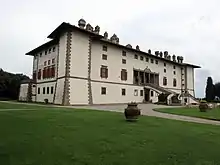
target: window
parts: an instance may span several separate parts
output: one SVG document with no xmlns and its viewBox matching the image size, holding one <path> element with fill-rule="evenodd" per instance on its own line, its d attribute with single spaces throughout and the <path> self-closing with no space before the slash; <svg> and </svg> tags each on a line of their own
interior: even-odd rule
<svg viewBox="0 0 220 165">
<path fill-rule="evenodd" d="M 35 79 L 37 78 L 36 71 L 33 71 L 33 80 L 37 80 Z"/>
<path fill-rule="evenodd" d="M 38 74 L 38 78 L 40 81 L 41 77 L 41 69 L 39 69 Z"/>
<path fill-rule="evenodd" d="M 151 63 L 154 63 L 154 59 L 151 59 Z"/>
<path fill-rule="evenodd" d="M 143 90 L 140 90 L 140 96 L 143 96 Z"/>
<path fill-rule="evenodd" d="M 38 86 L 38 94 L 40 94 L 40 88 Z"/>
<path fill-rule="evenodd" d="M 143 61 L 143 56 L 140 56 L 140 60 Z"/>
<path fill-rule="evenodd" d="M 47 61 L 45 61 L 44 64 L 45 67 L 47 65 Z"/>
<path fill-rule="evenodd" d="M 48 60 L 48 65 L 50 65 L 50 60 Z"/>
<path fill-rule="evenodd" d="M 103 45 L 103 51 L 107 51 L 107 46 L 105 45 Z"/>
<path fill-rule="evenodd" d="M 34 88 L 37 86 L 35 85 L 31 86 Z"/>
<path fill-rule="evenodd" d="M 53 52 L 55 52 L 55 49 L 57 48 L 53 47 Z"/>
<path fill-rule="evenodd" d="M 126 89 L 122 89 L 122 96 L 125 96 L 126 94 Z"/>
<path fill-rule="evenodd" d="M 122 59 L 122 64 L 126 64 L 126 59 Z"/>
<path fill-rule="evenodd" d="M 122 69 L 121 72 L 121 80 L 122 80 L 126 81 L 127 79 L 127 70 L 126 69 Z"/>
<path fill-rule="evenodd" d="M 177 80 L 175 79 L 173 79 L 173 87 L 176 87 L 177 85 Z"/>
<path fill-rule="evenodd" d="M 100 71 L 100 77 L 103 78 L 108 78 L 108 70 L 107 66 L 101 66 Z"/>
<path fill-rule="evenodd" d="M 101 93 L 102 95 L 106 95 L 106 87 L 101 87 Z"/>
<path fill-rule="evenodd" d="M 102 58 L 103 60 L 107 60 L 107 55 L 106 54 L 102 54 Z"/>
<path fill-rule="evenodd" d="M 155 60 L 155 63 L 158 64 L 158 60 Z"/>
<path fill-rule="evenodd" d="M 43 87 L 43 94 L 45 94 L 45 87 Z"/>
<path fill-rule="evenodd" d="M 152 90 L 151 92 L 151 97 L 155 96 L 154 95 L 154 92 Z"/>
<path fill-rule="evenodd" d="M 173 71 L 173 74 L 176 75 L 176 71 Z"/>
<path fill-rule="evenodd" d="M 41 56 L 39 57 L 42 57 L 42 53 L 38 54 Z"/>
<path fill-rule="evenodd" d="M 47 94 L 49 94 L 49 87 L 47 87 Z"/>
<path fill-rule="evenodd" d="M 55 65 L 52 66 L 50 72 L 51 70 L 51 76 L 52 78 L 55 77 Z"/>
<path fill-rule="evenodd" d="M 166 67 L 166 63 L 164 63 L 164 67 Z"/>
<path fill-rule="evenodd" d="M 49 50 L 49 55 L 51 52 L 51 47 Z"/>
<path fill-rule="evenodd" d="M 126 56 L 126 51 L 122 51 L 122 56 Z"/>
<path fill-rule="evenodd" d="M 56 63 L 55 62 L 55 58 L 52 59 L 52 64 Z"/>
<path fill-rule="evenodd" d="M 174 64 L 173 69 L 176 69 L 176 66 Z"/>
<path fill-rule="evenodd" d="M 166 73 L 166 69 L 164 69 L 164 73 Z"/>
<path fill-rule="evenodd" d="M 136 88 L 134 91 L 134 96 L 138 96 L 138 90 Z"/>
<path fill-rule="evenodd" d="M 54 91 L 54 87 L 52 86 L 51 86 L 51 93 L 52 95 Z"/>
<path fill-rule="evenodd" d="M 149 62 L 149 58 L 147 56 L 146 58 L 146 62 Z"/>
<path fill-rule="evenodd" d="M 165 76 L 163 79 L 163 85 L 166 86 L 167 84 L 167 78 Z"/>
<path fill-rule="evenodd" d="M 138 55 L 135 54 L 134 58 L 137 59 L 138 59 Z"/>
<path fill-rule="evenodd" d="M 45 52 L 45 55 L 47 55 L 47 49 Z"/>
</svg>

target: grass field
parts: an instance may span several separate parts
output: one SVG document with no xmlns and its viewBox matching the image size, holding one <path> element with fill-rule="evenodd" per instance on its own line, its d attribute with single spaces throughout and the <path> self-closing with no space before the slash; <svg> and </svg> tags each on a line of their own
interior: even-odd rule
<svg viewBox="0 0 220 165">
<path fill-rule="evenodd" d="M 122 113 L 75 109 L 77 110 L 69 109 L 37 106 L 31 105 L 23 105 L 0 103 L 0 164 L 5 165 L 100 165 L 193 165 L 220 165 L 219 151 L 220 147 L 220 127 L 216 126 L 183 122 L 150 117 L 141 117 L 137 123 L 130 123 L 125 121 Z M 27 110 L 20 110 L 14 111 L 9 109 L 20 109 L 24 107 Z M 9 111 L 2 111 L 7 109 Z"/>
<path fill-rule="evenodd" d="M 206 112 L 200 112 L 198 108 L 165 108 L 163 109 L 157 109 L 156 111 L 167 113 L 180 115 L 196 117 L 203 118 L 207 119 L 216 120 L 220 121 L 220 109 L 217 108 L 215 109 L 210 110 Z"/>
</svg>

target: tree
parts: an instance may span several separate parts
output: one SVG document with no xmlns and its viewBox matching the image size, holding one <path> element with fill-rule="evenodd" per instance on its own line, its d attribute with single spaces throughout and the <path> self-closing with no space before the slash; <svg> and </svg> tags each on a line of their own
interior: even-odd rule
<svg viewBox="0 0 220 165">
<path fill-rule="evenodd" d="M 11 99 L 17 99 L 18 97 L 19 92 L 20 84 L 22 80 L 26 80 L 30 78 L 22 74 L 14 74 L 7 72 L 6 72 L 1 69 L 0 70 L 0 99 L 6 99 L 4 98 Z"/>
<path fill-rule="evenodd" d="M 220 82 L 219 82 L 214 85 L 215 89 L 215 96 L 218 96 L 220 99 Z"/>
<path fill-rule="evenodd" d="M 206 94 L 206 100 L 209 102 L 213 101 L 215 98 L 215 88 L 213 84 L 213 81 L 211 77 L 208 77 L 207 79 Z"/>
</svg>

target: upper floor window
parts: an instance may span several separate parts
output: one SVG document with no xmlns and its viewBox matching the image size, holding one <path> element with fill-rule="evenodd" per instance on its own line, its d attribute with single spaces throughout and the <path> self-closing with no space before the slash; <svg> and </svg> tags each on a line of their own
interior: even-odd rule
<svg viewBox="0 0 220 165">
<path fill-rule="evenodd" d="M 166 69 L 164 69 L 164 73 L 166 73 Z"/>
<path fill-rule="evenodd" d="M 40 55 L 41 58 L 42 56 L 42 52 L 38 55 Z"/>
<path fill-rule="evenodd" d="M 140 60 L 143 61 L 144 57 L 143 59 L 143 56 L 140 56 Z"/>
<path fill-rule="evenodd" d="M 122 69 L 121 72 L 121 80 L 122 80 L 126 81 L 127 79 L 127 70 L 126 69 Z"/>
<path fill-rule="evenodd" d="M 38 72 L 38 79 L 41 79 L 41 69 L 39 69 Z"/>
<path fill-rule="evenodd" d="M 50 60 L 48 60 L 48 65 L 50 65 Z"/>
<path fill-rule="evenodd" d="M 107 55 L 106 54 L 102 54 L 102 58 L 103 60 L 107 60 Z"/>
<path fill-rule="evenodd" d="M 122 51 L 122 56 L 126 56 L 126 51 Z"/>
<path fill-rule="evenodd" d="M 138 59 L 138 55 L 135 54 L 134 58 L 137 59 Z"/>
<path fill-rule="evenodd" d="M 101 66 L 100 71 L 100 77 L 103 78 L 108 78 L 108 70 L 107 66 Z"/>
<path fill-rule="evenodd" d="M 54 47 L 53 47 L 52 51 L 53 49 L 53 51 L 54 53 L 56 48 Z"/>
<path fill-rule="evenodd" d="M 55 62 L 55 58 L 52 59 L 52 64 L 56 63 Z"/>
<path fill-rule="evenodd" d="M 151 59 L 151 63 L 154 63 L 154 59 Z"/>
<path fill-rule="evenodd" d="M 101 95 L 106 95 L 106 87 L 101 87 Z"/>
<path fill-rule="evenodd" d="M 47 61 L 45 61 L 44 64 L 45 67 L 47 65 Z"/>
<path fill-rule="evenodd" d="M 105 45 L 103 45 L 103 51 L 107 51 L 107 46 Z"/>
<path fill-rule="evenodd" d="M 49 48 L 49 55 L 51 52 L 51 48 Z"/>
<path fill-rule="evenodd" d="M 173 82 L 173 87 L 176 87 L 177 85 L 177 81 L 174 77 Z"/>
<path fill-rule="evenodd" d="M 45 52 L 45 55 L 47 55 L 47 49 Z"/>
<path fill-rule="evenodd" d="M 122 64 L 126 64 L 126 59 L 122 59 Z"/>
<path fill-rule="evenodd" d="M 163 79 L 163 85 L 166 86 L 167 84 L 167 78 L 165 76 Z"/>
<path fill-rule="evenodd" d="M 125 96 L 126 94 L 126 89 L 122 89 L 122 96 Z"/>
<path fill-rule="evenodd" d="M 176 66 L 174 64 L 173 69 L 176 69 Z"/>
<path fill-rule="evenodd" d="M 176 75 L 176 71 L 173 71 L 173 74 Z"/>
<path fill-rule="evenodd" d="M 155 63 L 158 64 L 158 60 L 155 60 Z"/>
<path fill-rule="evenodd" d="M 146 58 L 146 62 L 149 62 L 149 58 L 147 56 Z"/>
<path fill-rule="evenodd" d="M 166 63 L 164 63 L 164 67 L 166 67 Z"/>
</svg>

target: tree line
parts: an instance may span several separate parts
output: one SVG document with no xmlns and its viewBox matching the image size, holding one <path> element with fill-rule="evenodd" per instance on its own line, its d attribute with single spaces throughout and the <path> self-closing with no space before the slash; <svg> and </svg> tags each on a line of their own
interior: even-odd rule
<svg viewBox="0 0 220 165">
<path fill-rule="evenodd" d="M 208 77 L 207 79 L 207 83 L 206 87 L 205 96 L 206 101 L 210 102 L 215 101 L 219 101 L 220 95 L 220 82 L 213 84 L 213 81 L 211 77 Z"/>
<path fill-rule="evenodd" d="M 21 81 L 26 80 L 30 79 L 29 78 L 28 76 L 21 74 L 15 74 L 4 71 L 0 68 L 0 100 L 17 100 L 19 95 L 19 92 Z"/>
</svg>

